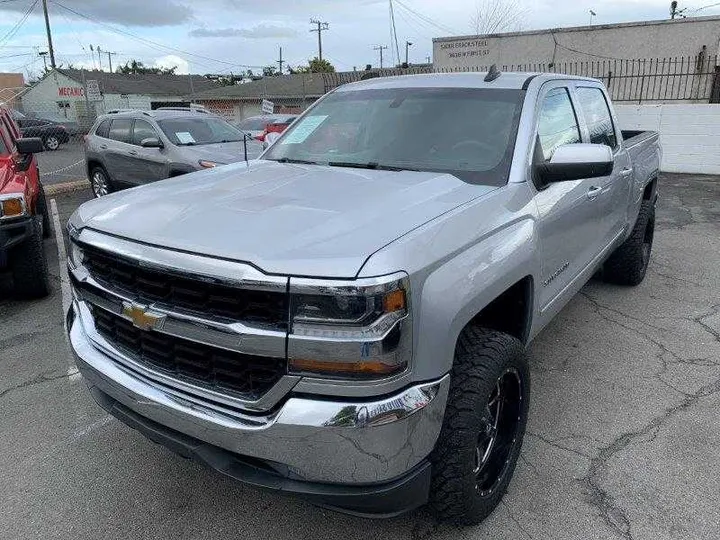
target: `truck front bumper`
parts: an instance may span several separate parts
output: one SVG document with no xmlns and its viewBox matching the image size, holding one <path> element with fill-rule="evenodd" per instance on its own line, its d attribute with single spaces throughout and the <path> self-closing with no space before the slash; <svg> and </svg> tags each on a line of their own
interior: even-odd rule
<svg viewBox="0 0 720 540">
<path fill-rule="evenodd" d="M 422 505 L 427 501 L 430 482 L 430 465 L 427 459 L 439 435 L 449 388 L 449 377 L 407 388 L 396 395 L 359 402 L 337 399 L 291 396 L 275 410 L 262 415 L 233 410 L 222 411 L 185 398 L 127 369 L 98 348 L 85 330 L 76 302 L 68 314 L 69 339 L 79 368 L 98 404 L 123 422 L 182 455 L 200 460 L 223 474 L 257 486 L 301 495 L 314 503 L 362 515 L 394 515 Z"/>
<path fill-rule="evenodd" d="M 9 249 L 22 242 L 32 234 L 32 217 L 20 217 L 0 223 L 0 251 L 4 251 Z"/>
</svg>

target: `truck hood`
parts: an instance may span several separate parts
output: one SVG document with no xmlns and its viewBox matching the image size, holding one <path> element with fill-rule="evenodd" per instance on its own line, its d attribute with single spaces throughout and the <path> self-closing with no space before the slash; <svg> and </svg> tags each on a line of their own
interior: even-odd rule
<svg viewBox="0 0 720 540">
<path fill-rule="evenodd" d="M 241 163 L 198 172 L 117 193 L 82 205 L 70 221 L 75 227 L 83 226 L 129 239 L 168 248 L 250 263 L 268 273 L 304 276 L 350 278 L 356 276 L 365 261 L 371 254 L 404 234 L 453 208 L 497 188 L 468 184 L 451 175 L 427 172 L 396 172 L 255 161 L 248 165 Z"/>
</svg>

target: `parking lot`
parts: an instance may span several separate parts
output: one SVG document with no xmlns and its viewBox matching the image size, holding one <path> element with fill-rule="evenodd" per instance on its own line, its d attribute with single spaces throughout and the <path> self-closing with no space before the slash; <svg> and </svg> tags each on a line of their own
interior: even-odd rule
<svg viewBox="0 0 720 540">
<path fill-rule="evenodd" d="M 68 144 L 63 144 L 55 151 L 46 151 L 37 155 L 38 163 L 42 180 L 45 185 L 59 184 L 84 179 L 86 178 L 86 174 L 84 162 L 84 154 L 81 137 L 78 139 L 72 139 Z"/>
<path fill-rule="evenodd" d="M 94 403 L 72 363 L 64 337 L 58 244 L 51 238 L 46 245 L 54 287 L 53 295 L 43 301 L 21 302 L 7 299 L 10 292 L 0 279 L 0 469 L 0 539 L 60 538 L 89 539 L 103 538 L 269 538 L 420 539 L 424 538 L 563 539 L 716 539 L 720 528 L 720 459 L 720 177 L 669 175 L 661 177 L 654 251 L 646 280 L 637 288 L 621 288 L 593 279 L 540 335 L 530 348 L 533 383 L 530 420 L 520 462 L 504 502 L 482 526 L 462 529 L 438 524 L 423 510 L 389 520 L 369 521 L 330 512 L 293 499 L 247 487 L 170 453 L 109 416 Z M 72 211 L 91 194 L 87 191 L 57 196 L 58 221 L 64 224 Z M 43 172 L 66 157 L 71 160 L 69 146 L 42 156 Z"/>
</svg>

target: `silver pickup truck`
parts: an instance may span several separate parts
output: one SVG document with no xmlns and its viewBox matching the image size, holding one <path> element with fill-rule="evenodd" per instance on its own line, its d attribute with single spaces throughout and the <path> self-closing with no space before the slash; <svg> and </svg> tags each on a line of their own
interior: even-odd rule
<svg viewBox="0 0 720 540">
<path fill-rule="evenodd" d="M 70 217 L 69 269 L 74 296 L 67 324 L 78 367 L 99 405 L 153 440 L 244 482 L 301 496 L 308 501 L 360 515 L 393 515 L 427 503 L 440 519 L 466 524 L 480 522 L 499 502 L 512 477 L 526 426 L 531 388 L 525 347 L 596 271 L 615 284 L 638 285 L 645 275 L 652 245 L 660 149 L 656 132 L 621 133 L 604 85 L 597 80 L 553 74 L 497 73 L 434 74 L 374 79 L 342 86 L 318 101 L 255 161 L 219 167 L 119 193 L 84 204 Z"/>
</svg>

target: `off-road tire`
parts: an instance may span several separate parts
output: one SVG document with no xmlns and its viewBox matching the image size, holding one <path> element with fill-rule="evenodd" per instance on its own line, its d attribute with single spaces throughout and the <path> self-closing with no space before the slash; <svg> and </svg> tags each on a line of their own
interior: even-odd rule
<svg viewBox="0 0 720 540">
<path fill-rule="evenodd" d="M 43 238 L 47 239 L 51 236 L 52 232 L 50 216 L 48 210 L 47 201 L 43 186 L 41 185 L 38 195 L 38 199 L 36 205 L 36 214 L 42 217 Z"/>
<path fill-rule="evenodd" d="M 449 393 L 443 424 L 439 438 L 431 457 L 432 475 L 429 508 L 439 519 L 463 525 L 477 524 L 486 518 L 500 502 L 512 477 L 520 451 L 527 421 L 530 390 L 530 375 L 523 345 L 518 339 L 499 331 L 469 326 L 460 335 L 456 348 Z M 483 495 L 479 489 L 475 468 L 478 443 L 482 421 L 482 412 L 500 376 L 510 370 L 519 374 L 518 386 L 522 391 L 518 406 L 517 430 L 493 488 L 490 492 Z"/>
<path fill-rule="evenodd" d="M 32 234 L 23 242 L 10 251 L 10 268 L 13 276 L 15 295 L 23 299 L 40 298 L 49 295 L 50 289 L 48 267 L 43 245 L 40 217 L 36 216 L 32 221 Z"/>
<path fill-rule="evenodd" d="M 603 277 L 607 282 L 619 285 L 635 286 L 641 283 L 645 276 L 649 262 L 653 242 L 655 221 L 655 203 L 649 200 L 642 200 L 638 217 L 630 237 L 612 253 L 603 266 Z"/>
</svg>

